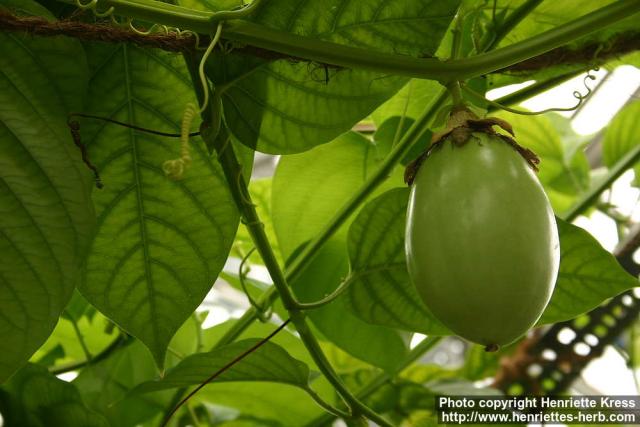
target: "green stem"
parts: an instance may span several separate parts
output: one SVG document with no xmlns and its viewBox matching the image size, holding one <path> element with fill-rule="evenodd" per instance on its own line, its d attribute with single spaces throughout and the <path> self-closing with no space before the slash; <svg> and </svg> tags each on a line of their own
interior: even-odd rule
<svg viewBox="0 0 640 427">
<path fill-rule="evenodd" d="M 509 66 L 554 49 L 584 36 L 603 29 L 640 11 L 640 0 L 619 0 L 609 5 L 526 40 L 486 53 L 445 62 L 435 58 L 419 58 L 403 55 L 391 54 L 329 42 L 311 37 L 297 35 L 241 20 L 229 20 L 225 26 L 224 38 L 230 40 L 280 53 L 289 56 L 333 65 L 346 68 L 367 69 L 383 73 L 444 81 L 463 80 L 495 71 Z M 214 12 L 200 12 L 151 0 L 100 0 L 100 6 L 114 7 L 116 14 L 205 34 L 212 34 L 217 26 Z M 58 0 L 72 4 L 74 0 Z"/>
<path fill-rule="evenodd" d="M 384 420 L 352 395 L 332 368 L 315 337 L 307 325 L 306 316 L 296 308 L 296 301 L 288 285 L 283 271 L 280 267 L 250 197 L 242 172 L 242 168 L 234 153 L 232 145 L 227 144 L 223 147 L 216 145 L 219 160 L 235 202 L 241 214 L 254 243 L 273 281 L 274 285 L 285 307 L 289 312 L 291 320 L 299 334 L 300 338 L 319 369 L 353 411 L 358 411 L 382 426 L 388 425 Z M 203 138 L 212 144 L 211 137 L 207 132 L 203 132 Z M 210 122 L 211 118 L 203 117 L 205 125 Z"/>
<path fill-rule="evenodd" d="M 372 394 L 382 386 L 390 381 L 408 367 L 439 343 L 442 337 L 427 337 L 408 353 L 408 355 L 390 372 L 383 372 L 379 374 L 371 380 L 355 394 L 359 399 L 364 399 Z M 329 414 L 324 414 L 309 423 L 304 427 L 319 427 L 328 425 L 336 418 Z"/>
<path fill-rule="evenodd" d="M 300 338 L 319 369 L 353 411 L 360 412 L 380 425 L 384 426 L 388 425 L 384 420 L 352 395 L 332 368 L 315 337 L 307 325 L 306 316 L 296 308 L 296 301 L 288 285 L 283 271 L 280 267 L 250 197 L 242 172 L 242 168 L 235 155 L 231 144 L 227 144 L 223 147 L 216 145 L 218 152 L 218 158 L 228 183 L 232 195 L 255 245 L 273 281 L 274 285 L 285 307 L 289 312 L 291 320 L 299 334 Z M 202 136 L 206 140 L 212 137 L 204 131 Z M 212 118 L 202 117 L 205 124 L 210 122 Z M 209 140 L 209 145 L 213 142 Z"/>
<path fill-rule="evenodd" d="M 319 369 L 354 413 L 361 413 L 371 420 L 382 426 L 390 426 L 385 420 L 353 396 L 333 369 L 314 335 L 307 324 L 306 315 L 295 307 L 296 302 L 283 271 L 280 266 L 253 203 L 243 174 L 243 170 L 234 152 L 232 144 L 219 144 L 216 140 L 217 135 L 210 134 L 210 124 L 219 118 L 206 115 L 212 112 L 212 108 L 207 108 L 203 114 L 202 135 L 208 146 L 214 146 L 232 196 L 256 248 L 262 259 L 273 281 L 274 286 L 290 316 L 290 318 L 307 350 Z M 197 87 L 197 62 L 187 56 L 187 63 L 192 79 Z M 213 103 L 220 101 L 214 93 L 211 98 Z M 197 90 L 200 101 L 204 98 L 201 90 Z"/>
<path fill-rule="evenodd" d="M 322 408 L 328 413 L 336 417 L 345 418 L 349 418 L 351 415 L 347 412 L 337 408 L 325 401 L 310 387 L 306 387 L 305 390 L 310 397 Z"/>
<path fill-rule="evenodd" d="M 615 180 L 621 176 L 625 171 L 636 164 L 640 159 L 640 144 L 631 150 L 610 169 L 608 174 L 589 190 L 566 212 L 560 217 L 566 221 L 571 222 L 596 202 L 601 193 L 611 186 Z"/>
<path fill-rule="evenodd" d="M 464 106 L 464 100 L 462 96 L 460 82 L 454 81 L 446 85 L 448 91 L 451 96 L 454 107 L 459 107 Z"/>
</svg>

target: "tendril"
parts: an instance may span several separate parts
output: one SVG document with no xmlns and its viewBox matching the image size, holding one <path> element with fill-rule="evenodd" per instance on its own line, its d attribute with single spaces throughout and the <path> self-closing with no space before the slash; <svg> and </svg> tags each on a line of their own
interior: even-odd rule
<svg viewBox="0 0 640 427">
<path fill-rule="evenodd" d="M 166 176 L 174 180 L 182 180 L 185 169 L 189 167 L 192 161 L 189 144 L 189 135 L 192 123 L 197 113 L 196 106 L 192 103 L 188 103 L 183 114 L 181 126 L 180 147 L 180 157 L 176 159 L 164 161 L 162 168 Z"/>
<path fill-rule="evenodd" d="M 114 7 L 112 6 L 105 11 L 100 12 L 97 8 L 98 6 L 98 0 L 90 0 L 88 3 L 84 3 L 80 0 L 75 0 L 75 4 L 79 9 L 84 10 L 91 10 L 95 16 L 101 18 L 105 18 L 113 15 Z"/>
<path fill-rule="evenodd" d="M 146 36 L 154 34 L 162 34 L 167 36 L 173 33 L 179 38 L 189 36 L 193 37 L 195 40 L 195 50 L 201 50 L 200 41 L 200 37 L 198 33 L 191 30 L 182 30 L 176 27 L 171 27 L 159 24 L 154 24 L 146 30 L 140 29 L 135 26 L 132 18 L 128 18 L 123 22 L 118 21 L 115 17 L 115 15 L 111 15 L 112 22 L 116 25 L 126 27 L 130 30 L 139 35 Z"/>
<path fill-rule="evenodd" d="M 216 32 L 200 62 L 199 69 L 199 76 L 203 87 L 204 97 L 203 103 L 199 109 L 192 103 L 188 103 L 185 108 L 182 119 L 180 143 L 180 157 L 176 159 L 168 160 L 164 162 L 162 168 L 166 176 L 174 180 L 179 180 L 183 178 L 185 170 L 189 167 L 192 162 L 189 143 L 189 132 L 194 119 L 198 115 L 205 111 L 209 103 L 209 88 L 204 70 L 204 66 L 213 49 L 220 39 L 222 30 L 222 22 L 219 22 Z"/>
<path fill-rule="evenodd" d="M 238 276 L 241 287 L 247 298 L 250 304 L 256 311 L 257 317 L 260 321 L 264 323 L 270 320 L 271 316 L 272 318 L 273 311 L 271 306 L 263 307 L 256 301 L 253 298 L 250 294 L 247 287 L 246 282 L 247 277 L 251 270 L 250 267 L 244 268 L 247 261 L 256 249 L 254 246 L 244 257 L 241 262 L 239 268 L 238 272 Z"/>
<path fill-rule="evenodd" d="M 530 116 L 544 114 L 550 112 L 565 112 L 577 110 L 591 94 L 593 90 L 589 85 L 589 80 L 593 81 L 597 78 L 591 74 L 591 70 L 589 70 L 583 80 L 583 84 L 586 90 L 584 94 L 577 90 L 573 92 L 573 97 L 577 99 L 576 105 L 569 107 L 554 107 L 538 111 L 528 111 L 512 108 L 488 99 L 478 92 L 464 85 L 462 89 L 471 96 L 499 109 L 515 114 Z M 592 71 L 598 71 L 599 67 L 594 67 Z"/>
<path fill-rule="evenodd" d="M 217 27 L 216 32 L 204 54 L 200 62 L 198 70 L 201 83 L 203 88 L 204 96 L 204 100 L 202 105 L 200 108 L 199 113 L 202 113 L 207 108 L 209 101 L 209 90 L 207 81 L 204 69 L 205 64 L 213 50 L 216 45 L 220 39 L 222 31 L 222 22 L 220 22 Z"/>
</svg>

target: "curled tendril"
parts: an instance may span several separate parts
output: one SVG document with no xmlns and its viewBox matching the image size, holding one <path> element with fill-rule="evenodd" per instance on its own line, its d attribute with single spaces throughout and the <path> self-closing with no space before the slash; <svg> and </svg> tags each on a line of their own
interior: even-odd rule
<svg viewBox="0 0 640 427">
<path fill-rule="evenodd" d="M 251 270 L 250 267 L 245 267 L 246 262 L 256 249 L 254 246 L 243 258 L 239 266 L 238 275 L 239 281 L 243 291 L 247 297 L 250 304 L 256 311 L 258 319 L 263 323 L 268 321 L 272 317 L 273 311 L 271 306 L 264 307 L 259 304 L 253 298 L 250 294 L 247 287 L 246 283 L 246 279 Z"/>
<path fill-rule="evenodd" d="M 573 96 L 578 100 L 578 104 L 572 109 L 577 109 L 586 98 L 591 95 L 593 89 L 589 85 L 588 80 L 595 81 L 596 77 L 590 73 L 592 71 L 596 72 L 599 71 L 599 67 L 595 66 L 592 70 L 589 70 L 583 80 L 583 84 L 587 92 L 584 94 L 577 90 L 573 92 Z"/>
<path fill-rule="evenodd" d="M 172 160 L 168 160 L 164 162 L 162 168 L 166 176 L 174 180 L 182 179 L 184 172 L 190 165 L 192 161 L 189 144 L 189 137 L 191 125 L 197 113 L 197 109 L 195 105 L 189 102 L 186 107 L 183 116 L 181 125 L 180 148 L 180 157 Z"/>
<path fill-rule="evenodd" d="M 135 27 L 133 23 L 133 19 L 128 19 L 127 21 L 127 25 L 130 30 L 137 34 L 142 35 L 149 35 L 155 32 L 157 28 L 161 28 L 165 31 L 160 31 L 166 34 L 168 31 L 165 26 L 164 26 L 157 24 L 153 24 L 149 29 L 145 30 L 141 30 Z"/>
<path fill-rule="evenodd" d="M 180 149 L 180 157 L 172 160 L 168 160 L 164 162 L 162 168 L 166 176 L 174 180 L 182 179 L 184 172 L 190 165 L 192 161 L 190 153 L 189 140 L 190 128 L 197 114 L 202 113 L 207 107 L 209 100 L 209 89 L 204 70 L 204 64 L 219 40 L 221 35 L 222 23 L 219 23 L 215 35 L 201 60 L 199 67 L 199 74 L 204 92 L 204 100 L 202 106 L 198 107 L 192 103 L 187 104 L 184 111 L 181 126 Z"/>
<path fill-rule="evenodd" d="M 136 27 L 131 17 L 126 17 L 121 21 L 113 14 L 111 14 L 111 20 L 113 24 L 121 27 L 125 27 L 131 31 L 139 35 L 146 36 L 154 34 L 170 35 L 173 34 L 179 38 L 189 36 L 193 37 L 195 40 L 195 50 L 201 50 L 205 49 L 200 44 L 200 36 L 198 33 L 191 30 L 182 30 L 176 27 L 171 27 L 159 24 L 154 24 L 146 30 L 142 29 Z"/>
<path fill-rule="evenodd" d="M 573 92 L 573 97 L 577 99 L 576 105 L 569 107 L 561 108 L 563 107 L 555 107 L 533 112 L 511 108 L 497 102 L 489 100 L 481 94 L 466 86 L 462 86 L 462 90 L 471 95 L 471 96 L 499 109 L 515 114 L 531 116 L 538 115 L 550 112 L 565 112 L 574 111 L 578 109 L 588 97 L 592 94 L 593 90 L 589 85 L 588 80 L 594 81 L 597 78 L 591 74 L 591 71 L 598 71 L 599 67 L 595 67 L 591 70 L 589 70 L 583 80 L 583 84 L 586 90 L 584 94 L 577 90 Z"/>
<path fill-rule="evenodd" d="M 97 8 L 98 6 L 98 0 L 91 0 L 87 3 L 84 3 L 80 0 L 75 0 L 75 4 L 79 9 L 86 10 L 91 10 L 96 17 L 103 18 L 108 17 L 113 15 L 114 9 L 113 5 L 105 11 L 100 12 Z"/>
</svg>

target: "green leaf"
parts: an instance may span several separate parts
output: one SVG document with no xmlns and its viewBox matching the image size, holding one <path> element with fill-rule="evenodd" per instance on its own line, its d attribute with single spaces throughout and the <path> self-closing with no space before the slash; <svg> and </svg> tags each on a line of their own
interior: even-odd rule
<svg viewBox="0 0 640 427">
<path fill-rule="evenodd" d="M 630 151 L 638 145 L 638 137 L 640 134 L 640 122 L 637 120 L 640 115 L 640 102 L 636 101 L 627 105 L 619 112 L 615 116 L 608 126 L 602 144 L 602 152 L 604 164 L 610 168 L 612 167 Z M 635 166 L 634 171 L 636 176 L 635 180 L 637 185 L 640 175 L 640 166 Z"/>
<path fill-rule="evenodd" d="M 638 280 L 626 272 L 619 264 L 613 255 L 603 249 L 597 241 L 585 230 L 556 218 L 559 232 L 561 253 L 559 274 L 553 295 L 538 324 L 555 323 L 573 318 L 594 308 L 606 300 L 638 285 Z"/>
<path fill-rule="evenodd" d="M 105 187 L 94 195 L 98 216 L 98 229 L 87 258 L 80 290 L 89 301 L 128 332 L 141 340 L 151 351 L 158 366 L 163 366 L 167 344 L 180 326 L 202 301 L 223 266 L 237 228 L 239 216 L 218 163 L 210 157 L 201 139 L 195 137 L 190 143 L 193 162 L 179 182 L 166 178 L 162 170 L 163 161 L 179 157 L 179 142 L 174 138 L 159 137 L 121 127 L 87 122 L 83 127 L 83 136 L 88 143 L 90 156 L 101 172 Z M 186 103 L 194 101 L 189 77 L 180 57 L 155 50 L 144 50 L 127 45 L 106 45 L 92 44 L 88 49 L 92 74 L 90 113 L 149 128 L 177 132 Z"/>
<path fill-rule="evenodd" d="M 235 136 L 248 146 L 267 153 L 297 153 L 329 141 L 349 129 L 402 87 L 408 79 L 362 70 L 343 69 L 287 60 L 249 60 L 232 54 L 214 64 L 210 64 L 209 74 L 222 91 L 226 121 Z M 328 1 L 274 0 L 262 4 L 251 16 L 251 20 L 270 28 L 342 44 L 386 52 L 416 56 L 433 54 L 456 11 L 459 0 L 402 0 L 391 2 L 383 0 L 332 0 Z"/>
<path fill-rule="evenodd" d="M 250 382 L 244 383 L 237 382 L 233 383 L 215 383 L 206 387 L 193 397 L 194 401 L 207 403 L 229 408 L 234 408 L 238 419 L 247 419 L 251 422 L 245 425 L 253 427 L 259 426 L 280 427 L 299 427 L 323 413 L 322 409 L 310 398 L 308 394 L 299 388 L 287 384 Z"/>
<path fill-rule="evenodd" d="M 79 321 L 83 316 L 87 316 L 90 321 L 97 312 L 94 307 L 90 305 L 86 299 L 76 290 L 74 290 L 73 294 L 62 315 L 63 318 L 74 321 Z"/>
<path fill-rule="evenodd" d="M 294 331 L 286 327 L 268 341 L 285 348 L 292 357 L 308 365 L 312 369 L 316 369 L 315 363 L 303 343 Z M 278 325 L 271 322 L 262 323 L 260 322 L 254 322 L 239 335 L 238 340 L 249 339 L 259 337 L 264 337 L 272 333 Z M 233 319 L 205 330 L 205 340 L 209 343 L 208 347 L 214 346 L 222 336 L 226 332 L 235 324 L 236 320 Z"/>
<path fill-rule="evenodd" d="M 351 268 L 350 277 L 353 281 L 348 291 L 349 301 L 353 312 L 367 322 L 433 335 L 450 334 L 448 330 L 432 315 L 422 301 L 411 281 L 408 274 L 404 249 L 406 216 L 409 193 L 409 188 L 399 188 L 390 190 L 367 204 L 361 211 L 349 230 L 348 248 Z"/>
<path fill-rule="evenodd" d="M 408 118 L 415 119 L 430 105 L 443 88 L 440 84 L 432 80 L 416 79 L 411 79 L 392 97 L 379 107 L 370 115 L 376 125 L 381 126 L 385 121 L 394 116 L 404 116 Z"/>
<path fill-rule="evenodd" d="M 155 377 L 156 371 L 152 357 L 141 342 L 136 341 L 126 347 L 115 352 L 108 358 L 98 363 L 90 365 L 82 370 L 73 383 L 80 391 L 85 401 L 90 408 L 102 414 L 113 427 L 132 427 L 137 426 L 165 410 L 172 396 L 172 392 L 158 393 L 151 395 L 128 395 L 127 393 L 138 384 L 151 380 Z"/>
<path fill-rule="evenodd" d="M 379 146 L 357 132 L 347 132 L 330 143 L 316 148 L 306 153 L 286 156 L 280 159 L 273 179 L 272 196 L 272 215 L 275 231 L 283 257 L 289 258 L 298 247 L 317 235 L 335 214 L 337 208 L 345 204 L 388 153 L 389 146 Z M 402 171 L 398 169 L 382 187 L 386 189 L 403 185 Z M 335 236 L 346 238 L 347 227 L 343 227 Z"/>
<path fill-rule="evenodd" d="M 266 342 L 247 356 L 217 377 L 215 382 L 242 381 L 254 381 L 275 382 L 293 385 L 303 388 L 307 387 L 310 373 L 307 365 L 289 355 L 286 350 L 274 343 Z M 256 345 L 261 339 L 256 338 L 242 340 L 216 349 L 210 352 L 194 354 L 185 358 L 177 365 L 166 373 L 160 380 L 143 383 L 134 389 L 134 393 L 145 393 L 173 388 L 186 387 L 202 383 L 218 370 L 224 367 L 236 358 Z"/>
<path fill-rule="evenodd" d="M 81 107 L 88 77 L 86 58 L 80 44 L 71 39 L 23 37 L 17 33 L 3 32 L 0 36 L 0 171 L 0 310 L 0 384 L 14 373 L 50 335 L 76 284 L 82 257 L 93 229 L 95 219 L 90 197 L 90 172 L 82 162 L 80 152 L 74 145 L 66 125 L 66 113 Z M 44 8 L 30 1 L 19 2 L 21 12 L 32 11 L 51 18 Z M 12 0 L 7 6 L 16 5 Z"/>
<path fill-rule="evenodd" d="M 81 398 L 80 394 L 74 385 L 58 379 L 42 367 L 35 365 L 28 365 L 23 368 L 8 382 L 0 390 L 0 409 L 6 426 L 41 427 L 108 427 L 108 423 L 103 417 L 87 408 Z"/>
<path fill-rule="evenodd" d="M 378 128 L 375 133 L 373 138 L 376 146 L 387 148 L 383 151 L 390 151 L 390 147 L 396 146 L 403 136 L 415 122 L 414 118 L 398 116 L 393 116 L 384 121 Z M 411 147 L 401 160 L 400 163 L 405 166 L 414 160 L 425 151 L 430 144 L 431 140 L 431 132 L 424 132 L 416 142 Z"/>
<path fill-rule="evenodd" d="M 141 342 L 136 340 L 111 353 L 108 358 L 83 368 L 74 382 L 82 394 L 88 406 L 106 417 L 113 427 L 136 427 L 166 410 L 173 395 L 172 390 L 151 395 L 133 395 L 128 392 L 142 382 L 154 380 L 157 372 L 152 356 Z M 176 333 L 169 346 L 170 350 L 166 362 L 167 366 L 173 366 L 187 355 L 200 351 L 198 344 L 205 344 L 205 330 L 199 331 L 200 323 L 195 320 L 195 316 L 191 316 Z M 201 338 L 196 337 L 198 333 L 203 334 Z"/>
<path fill-rule="evenodd" d="M 272 215 L 275 231 L 283 257 L 290 258 L 295 250 L 317 235 L 335 214 L 337 207 L 342 206 L 357 190 L 387 154 L 389 147 L 379 146 L 356 132 L 348 132 L 329 144 L 319 146 L 306 153 L 286 156 L 281 159 L 273 179 L 272 198 Z M 310 319 L 326 338 L 354 356 L 380 367 L 391 369 L 407 350 L 404 335 L 398 331 L 367 324 L 351 313 L 344 296 L 323 307 L 309 312 Z M 303 274 L 291 284 L 297 297 L 303 302 L 316 301 L 334 290 L 348 273 L 348 259 L 346 247 L 347 222 L 327 243 Z M 402 184 L 402 172 L 399 168 L 379 191 Z"/>
<path fill-rule="evenodd" d="M 522 116 L 504 113 L 499 113 L 495 115 L 504 118 L 513 126 L 516 141 L 521 145 L 533 151 L 540 159 L 538 177 L 547 192 L 554 210 L 559 214 L 571 206 L 576 197 L 589 186 L 589 165 L 584 151 L 576 148 L 575 144 L 564 143 L 554 125 L 548 117 L 538 116 Z"/>
</svg>

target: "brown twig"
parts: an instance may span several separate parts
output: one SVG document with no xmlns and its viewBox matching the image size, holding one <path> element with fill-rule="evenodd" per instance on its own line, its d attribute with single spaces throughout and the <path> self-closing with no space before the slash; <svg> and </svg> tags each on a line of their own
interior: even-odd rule
<svg viewBox="0 0 640 427">
<path fill-rule="evenodd" d="M 0 31 L 24 32 L 30 35 L 47 37 L 63 35 L 83 40 L 116 43 L 121 42 L 134 44 L 143 47 L 157 48 L 173 52 L 184 52 L 195 48 L 195 38 L 191 33 L 181 34 L 173 32 L 166 34 L 157 34 L 153 33 L 146 35 L 142 34 L 104 22 L 88 23 L 70 19 L 65 19 L 57 21 L 49 21 L 45 18 L 33 16 L 18 16 L 5 9 L 0 9 Z"/>
</svg>

